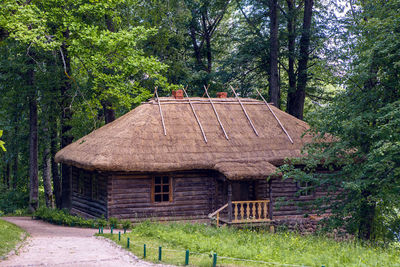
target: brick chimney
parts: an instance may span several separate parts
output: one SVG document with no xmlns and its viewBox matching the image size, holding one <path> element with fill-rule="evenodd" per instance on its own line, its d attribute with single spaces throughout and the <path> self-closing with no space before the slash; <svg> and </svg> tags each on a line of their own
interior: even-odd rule
<svg viewBox="0 0 400 267">
<path fill-rule="evenodd" d="M 172 94 L 175 99 L 183 99 L 183 90 L 179 89 L 181 90 L 174 90 L 173 89 Z"/>
<path fill-rule="evenodd" d="M 217 92 L 217 98 L 227 98 L 227 92 Z"/>
</svg>

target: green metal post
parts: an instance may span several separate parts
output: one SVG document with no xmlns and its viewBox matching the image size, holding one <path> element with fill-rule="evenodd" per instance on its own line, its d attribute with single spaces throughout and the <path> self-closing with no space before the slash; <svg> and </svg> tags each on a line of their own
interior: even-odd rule
<svg viewBox="0 0 400 267">
<path fill-rule="evenodd" d="M 99 235 L 101 232 L 101 227 L 99 225 Z"/>
<path fill-rule="evenodd" d="M 101 234 L 103 234 L 103 227 L 101 227 Z"/>
<path fill-rule="evenodd" d="M 127 238 L 127 248 L 131 247 L 130 246 L 130 238 Z"/>
<path fill-rule="evenodd" d="M 113 234 L 113 226 L 111 226 L 111 234 Z"/>
<path fill-rule="evenodd" d="M 211 266 L 216 267 L 217 261 L 217 255 L 215 252 L 213 255 L 213 265 Z"/>
<path fill-rule="evenodd" d="M 188 265 L 189 263 L 189 250 L 186 250 L 185 259 L 185 265 Z"/>
<path fill-rule="evenodd" d="M 121 241 L 121 232 L 119 230 L 119 241 Z"/>
<path fill-rule="evenodd" d="M 146 244 L 144 244 L 143 249 L 143 258 L 146 258 Z"/>
<path fill-rule="evenodd" d="M 158 260 L 161 261 L 162 261 L 162 248 L 163 247 L 159 246 L 159 255 Z"/>
<path fill-rule="evenodd" d="M 126 233 L 126 229 L 124 229 L 124 235 Z"/>
</svg>

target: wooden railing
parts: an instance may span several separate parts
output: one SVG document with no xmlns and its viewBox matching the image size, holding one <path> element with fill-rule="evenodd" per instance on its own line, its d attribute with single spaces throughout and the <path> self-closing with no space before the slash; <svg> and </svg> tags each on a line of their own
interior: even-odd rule
<svg viewBox="0 0 400 267">
<path fill-rule="evenodd" d="M 208 215 L 208 216 L 210 219 L 214 219 L 214 216 L 216 216 L 216 225 L 219 226 L 220 216 L 220 212 L 226 208 L 227 206 L 228 208 L 228 203 L 224 205 L 220 208 L 214 212 Z"/>
<path fill-rule="evenodd" d="M 224 209 L 228 208 L 228 218 L 224 221 L 228 221 L 230 223 L 239 223 L 266 222 L 272 220 L 272 212 L 270 202 L 269 200 L 256 200 L 252 201 L 231 201 L 231 207 L 229 207 L 229 202 L 214 212 L 207 216 L 211 219 L 215 219 L 218 227 L 221 220 L 221 213 Z"/>
<path fill-rule="evenodd" d="M 232 223 L 255 222 L 261 222 L 270 220 L 269 215 L 269 200 L 256 200 L 252 201 L 232 201 L 233 209 L 233 214 Z"/>
</svg>

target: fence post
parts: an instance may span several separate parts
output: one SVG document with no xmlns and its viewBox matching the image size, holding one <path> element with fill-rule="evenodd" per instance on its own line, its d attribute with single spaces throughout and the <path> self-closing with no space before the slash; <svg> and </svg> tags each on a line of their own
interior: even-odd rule
<svg viewBox="0 0 400 267">
<path fill-rule="evenodd" d="M 211 266 L 216 267 L 217 261 L 217 253 L 214 253 L 213 256 L 213 265 Z"/>
<path fill-rule="evenodd" d="M 119 230 L 119 241 L 121 241 L 121 232 Z"/>
<path fill-rule="evenodd" d="M 189 250 L 186 250 L 185 259 L 185 265 L 188 265 L 189 263 Z"/>
<path fill-rule="evenodd" d="M 130 246 L 130 238 L 128 236 L 127 241 L 127 248 L 131 247 Z"/>
<path fill-rule="evenodd" d="M 113 226 L 111 226 L 111 236 L 113 233 Z"/>
<path fill-rule="evenodd" d="M 159 255 L 158 260 L 161 261 L 162 261 L 162 248 L 163 247 L 159 246 Z"/>
<path fill-rule="evenodd" d="M 101 227 L 99 225 L 99 235 L 101 232 Z"/>
<path fill-rule="evenodd" d="M 146 258 L 146 244 L 144 244 L 143 249 L 143 258 Z"/>
<path fill-rule="evenodd" d="M 101 227 L 101 234 L 103 234 L 103 227 Z"/>
</svg>

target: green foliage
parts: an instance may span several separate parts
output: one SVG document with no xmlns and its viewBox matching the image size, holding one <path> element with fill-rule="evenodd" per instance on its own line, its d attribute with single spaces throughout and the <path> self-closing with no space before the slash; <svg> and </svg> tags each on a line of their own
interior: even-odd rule
<svg viewBox="0 0 400 267">
<path fill-rule="evenodd" d="M 113 217 L 109 218 L 108 223 L 109 221 L 109 226 L 114 228 L 118 228 L 118 226 L 122 223 L 118 220 L 120 219 L 115 218 L 111 218 Z"/>
<path fill-rule="evenodd" d="M 121 223 L 123 229 L 125 230 L 129 230 L 132 226 L 132 224 L 130 220 L 123 220 Z"/>
<path fill-rule="evenodd" d="M 78 216 L 72 215 L 66 210 L 51 209 L 42 206 L 33 214 L 36 218 L 41 219 L 48 222 L 60 225 L 70 226 L 83 227 L 92 228 L 100 226 L 103 226 L 103 220 L 84 219 L 84 218 Z"/>
<path fill-rule="evenodd" d="M 0 219 L 0 259 L 1 261 L 2 257 L 6 256 L 8 252 L 15 248 L 15 247 L 22 239 L 25 233 L 25 231 L 15 225 Z"/>
<path fill-rule="evenodd" d="M 400 187 L 400 86 L 398 57 L 394 56 L 398 51 L 400 36 L 398 29 L 399 14 L 396 10 L 400 1 L 392 0 L 382 5 L 377 1 L 365 1 L 358 4 L 359 13 L 350 12 L 346 23 L 353 22 L 346 26 L 349 34 L 344 37 L 357 35 L 358 39 L 349 47 L 353 59 L 346 77 L 346 88 L 334 98 L 334 101 L 327 106 L 318 110 L 311 117 L 312 132 L 316 138 L 316 143 L 307 147 L 308 159 L 302 162 L 306 167 L 299 170 L 288 164 L 282 167 L 286 177 L 296 177 L 300 180 L 313 182 L 314 186 L 321 186 L 330 193 L 315 203 L 320 212 L 325 212 L 328 203 L 332 209 L 333 215 L 329 221 L 331 226 L 340 228 L 344 225 L 347 231 L 354 233 L 363 239 L 372 239 L 385 242 L 398 239 L 400 231 L 399 225 Z M 332 173 L 316 173 L 316 169 L 322 166 Z M 328 142 L 323 138 L 328 136 Z"/>
<path fill-rule="evenodd" d="M 302 236 L 296 233 L 286 232 L 272 234 L 265 230 L 239 229 L 227 227 L 217 228 L 199 224 L 192 224 L 172 223 L 166 224 L 145 222 L 135 226 L 130 233 L 122 235 L 120 244 L 125 247 L 127 236 L 131 241 L 130 250 L 140 257 L 143 252 L 143 244 L 147 245 L 148 250 L 147 255 L 147 260 L 157 261 L 157 249 L 159 245 L 166 249 L 163 255 L 163 262 L 178 265 L 183 263 L 185 250 L 189 249 L 191 253 L 190 258 L 190 263 L 196 266 L 210 266 L 211 259 L 208 255 L 215 253 L 222 257 L 226 257 L 273 262 L 277 265 L 289 264 L 312 266 L 392 266 L 400 264 L 400 251 L 395 248 L 383 248 L 364 245 L 355 241 L 345 241 L 339 242 L 323 236 L 310 235 Z M 252 262 L 231 261 L 227 259 L 218 258 L 218 264 L 230 266 L 241 264 L 248 266 L 259 266 L 259 264 Z M 118 235 L 104 235 L 118 243 Z M 204 253 L 204 257 L 196 253 Z M 178 250 L 178 252 L 169 250 Z"/>
<path fill-rule="evenodd" d="M 0 211 L 4 213 L 5 214 L 15 214 L 16 210 L 20 212 L 25 210 L 27 206 L 27 204 L 29 200 L 29 195 L 27 191 L 15 190 L 7 190 L 4 185 L 0 185 L 0 189 L 2 193 L 0 195 Z M 24 213 L 26 212 L 21 212 Z"/>
<path fill-rule="evenodd" d="M 95 220 L 97 228 L 98 227 L 107 227 L 108 223 L 107 224 L 107 219 L 106 221 L 103 215 L 102 217 Z"/>
<path fill-rule="evenodd" d="M 6 149 L 4 145 L 6 143 L 4 141 L 0 140 L 0 148 L 4 151 L 2 152 L 6 152 Z M 3 134 L 3 130 L 0 130 L 0 138 L 1 138 Z"/>
</svg>

